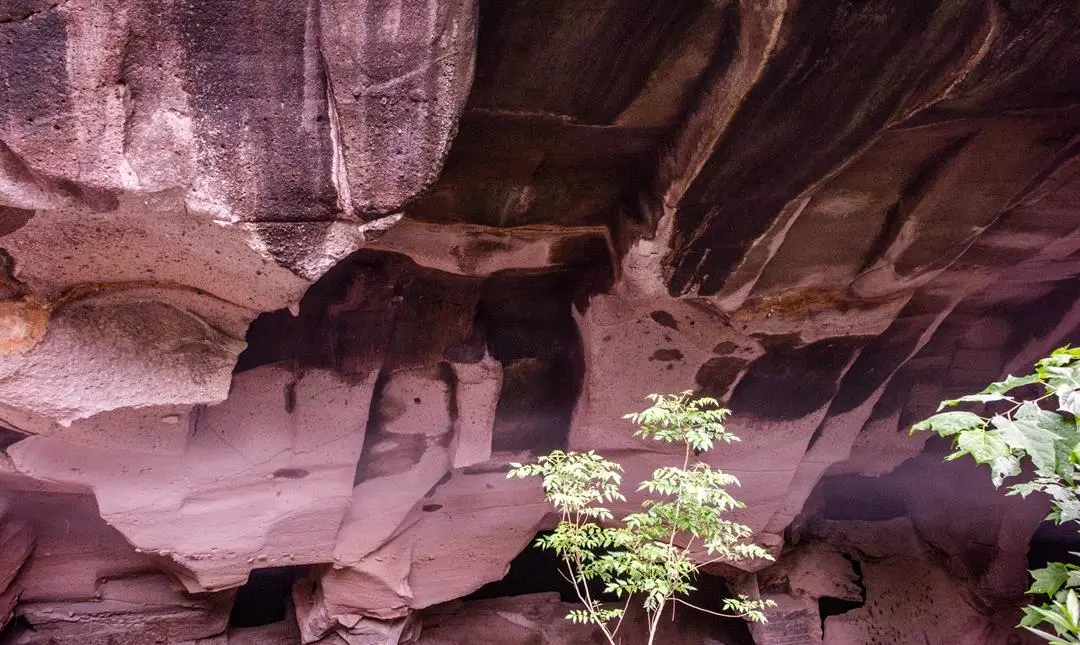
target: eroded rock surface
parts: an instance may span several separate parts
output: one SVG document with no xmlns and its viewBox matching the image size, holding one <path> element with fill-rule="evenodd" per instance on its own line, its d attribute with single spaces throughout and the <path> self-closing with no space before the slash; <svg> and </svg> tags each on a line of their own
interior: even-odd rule
<svg viewBox="0 0 1080 645">
<path fill-rule="evenodd" d="M 0 7 L 0 605 L 1 642 L 388 645 L 517 642 L 554 645 L 592 637 L 560 620 L 567 608 L 552 594 L 453 602 L 506 575 L 511 562 L 553 519 L 534 481 L 506 481 L 508 465 L 557 448 L 594 449 L 625 464 L 630 481 L 673 459 L 664 447 L 632 438 L 623 413 L 643 408 L 646 393 L 691 390 L 723 400 L 742 441 L 709 454 L 710 463 L 739 475 L 747 508 L 737 515 L 779 559 L 710 568 L 731 587 L 778 600 L 771 625 L 752 629 L 679 618 L 672 637 L 704 645 L 864 645 L 911 640 L 931 645 L 1024 643 L 1010 627 L 1022 600 L 1030 545 L 1045 544 L 1038 501 L 1004 500 L 977 470 L 937 464 L 944 447 L 905 432 L 944 398 L 980 387 L 1076 337 L 1080 319 L 1080 9 L 1070 2 L 729 0 L 673 3 L 663 0 L 270 0 L 16 0 Z"/>
</svg>

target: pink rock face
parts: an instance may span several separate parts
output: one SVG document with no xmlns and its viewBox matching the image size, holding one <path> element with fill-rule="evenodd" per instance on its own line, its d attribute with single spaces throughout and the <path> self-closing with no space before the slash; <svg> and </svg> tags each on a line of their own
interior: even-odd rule
<svg viewBox="0 0 1080 645">
<path fill-rule="evenodd" d="M 392 0 L 325 0 L 318 5 L 322 65 L 326 68 L 331 138 L 336 147 L 333 172 L 346 213 L 389 214 L 433 183 L 444 160 L 472 82 L 474 66 L 477 6 L 474 0 L 422 0 L 407 2 Z"/>
<path fill-rule="evenodd" d="M 0 624 L 11 624 L 0 643 L 144 645 L 571 643 L 594 636 L 561 621 L 566 609 L 550 588 L 523 587 L 524 596 L 446 605 L 506 576 L 512 560 L 555 521 L 536 481 L 506 480 L 508 466 L 556 449 L 595 450 L 625 465 L 628 489 L 677 457 L 668 447 L 635 439 L 623 414 L 644 408 L 644 395 L 689 390 L 721 399 L 741 440 L 708 453 L 707 461 L 740 477 L 738 518 L 778 560 L 710 567 L 727 587 L 776 599 L 772 624 L 750 630 L 678 617 L 667 637 L 693 644 L 1012 644 L 1024 638 L 1008 629 L 1022 600 L 1027 562 L 1049 554 L 1038 501 L 1004 500 L 976 469 L 938 466 L 943 447 L 905 432 L 944 398 L 978 389 L 1076 337 L 1080 319 L 1080 166 L 1076 125 L 1080 116 L 1080 14 L 1073 2 L 863 2 L 582 0 L 9 0 L 0 10 Z"/>
<path fill-rule="evenodd" d="M 860 567 L 865 592 L 864 606 L 842 614 L 825 618 L 823 642 L 844 645 L 889 643 L 914 633 L 931 642 L 951 642 L 967 644 L 1004 644 L 1024 641 L 1014 628 L 1020 614 L 1016 610 L 988 615 L 975 609 L 963 595 L 944 591 L 955 578 L 946 570 L 934 565 L 927 555 L 907 519 L 873 523 L 853 523 L 849 526 L 833 526 L 825 530 L 843 532 L 848 541 L 833 534 L 829 538 L 865 556 Z M 930 598 L 931 602 L 911 602 L 917 598 Z"/>
<path fill-rule="evenodd" d="M 56 493 L 5 492 L 4 527 L 27 526 L 33 537 L 34 550 L 11 584 L 19 590 L 18 612 L 37 629 L 14 640 L 19 643 L 86 642 L 186 642 L 212 636 L 224 630 L 232 601 L 233 592 L 195 596 L 187 595 L 172 577 L 162 571 L 152 557 L 138 552 L 101 519 L 91 496 Z M 10 541 L 5 543 L 5 560 L 19 551 Z"/>
<path fill-rule="evenodd" d="M 22 588 L 13 583 L 24 563 L 33 550 L 36 538 L 33 528 L 23 519 L 17 516 L 11 508 L 11 499 L 4 499 L 3 512 L 0 519 L 3 523 L 0 527 L 0 596 L 0 629 L 8 623 L 13 616 Z"/>
<path fill-rule="evenodd" d="M 150 432 L 179 434 L 175 450 L 129 449 L 94 441 L 99 436 L 88 432 L 78 453 L 71 453 L 69 441 L 43 436 L 32 437 L 9 450 L 15 468 L 33 478 L 82 485 L 94 490 L 103 517 L 137 547 L 174 563 L 191 591 L 223 589 L 243 584 L 250 568 L 324 562 L 333 552 L 337 531 L 349 505 L 351 485 L 361 449 L 374 375 L 368 382 L 348 386 L 326 372 L 314 371 L 299 375 L 279 367 L 269 366 L 237 375 L 229 402 L 181 415 L 164 415 Z"/>
</svg>

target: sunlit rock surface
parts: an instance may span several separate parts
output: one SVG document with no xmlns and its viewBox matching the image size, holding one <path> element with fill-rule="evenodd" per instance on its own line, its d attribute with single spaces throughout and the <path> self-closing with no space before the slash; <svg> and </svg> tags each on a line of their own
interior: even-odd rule
<svg viewBox="0 0 1080 645">
<path fill-rule="evenodd" d="M 663 447 L 632 438 L 623 413 L 643 408 L 646 393 L 691 390 L 719 398 L 735 411 L 729 426 L 743 440 L 708 455 L 710 463 L 739 475 L 747 508 L 738 515 L 778 560 L 710 568 L 715 594 L 743 589 L 778 601 L 771 624 L 750 628 L 687 613 L 666 628 L 686 644 L 805 645 L 1015 645 L 1029 638 L 1013 630 L 1030 563 L 1075 546 L 1039 526 L 1044 507 L 1001 496 L 978 469 L 938 463 L 945 447 L 905 432 L 941 400 L 1026 368 L 1050 348 L 1078 339 L 1080 304 L 1080 9 L 1073 2 L 721 0 L 270 0 L 10 0 L 0 3 L 0 602 L 0 644 L 364 645 L 498 643 L 570 644 L 593 636 L 561 621 L 570 599 L 512 570 L 499 599 L 484 591 L 553 519 L 535 481 L 506 481 L 508 465 L 557 448 L 595 449 L 625 464 L 630 481 L 673 459 Z"/>
</svg>

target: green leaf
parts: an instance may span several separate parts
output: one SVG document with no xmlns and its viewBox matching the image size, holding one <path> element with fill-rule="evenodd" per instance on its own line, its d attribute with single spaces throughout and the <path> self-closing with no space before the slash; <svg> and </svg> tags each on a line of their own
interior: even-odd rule
<svg viewBox="0 0 1080 645">
<path fill-rule="evenodd" d="M 1034 581 L 1026 593 L 1053 596 L 1065 585 L 1069 577 L 1069 571 L 1066 565 L 1062 563 L 1049 563 L 1045 568 L 1029 571 Z"/>
<path fill-rule="evenodd" d="M 974 394 L 960 397 L 956 399 L 943 401 L 939 406 L 938 410 L 948 407 L 954 407 L 962 402 L 983 403 L 1006 400 L 1008 398 L 1002 394 Z"/>
<path fill-rule="evenodd" d="M 1066 588 L 1075 588 L 1080 586 L 1080 571 L 1074 566 L 1067 565 L 1069 569 L 1068 579 L 1065 585 Z"/>
<path fill-rule="evenodd" d="M 966 430 L 983 427 L 985 423 L 981 417 L 970 412 L 962 411 L 953 411 L 936 414 L 912 427 L 912 432 L 919 431 L 933 431 L 943 437 L 947 437 Z"/>
<path fill-rule="evenodd" d="M 994 433 L 985 431 L 980 429 L 962 432 L 958 435 L 957 446 L 962 454 L 970 454 L 979 464 L 988 464 L 999 458 L 1006 457 L 1011 454 L 1008 446 L 1000 436 Z"/>
<path fill-rule="evenodd" d="M 1007 478 L 1019 475 L 1027 459 L 1036 469 L 1033 480 L 1011 486 L 1007 494 L 1026 496 L 1037 491 L 1050 497 L 1051 511 L 1047 519 L 1060 523 L 1080 521 L 1080 428 L 1080 348 L 1063 347 L 1038 362 L 1035 374 L 1019 377 L 1012 376 L 988 386 L 977 393 L 942 402 L 938 410 L 964 403 L 985 403 L 1008 400 L 1014 406 L 991 418 L 988 423 L 957 413 L 934 416 L 913 427 L 912 431 L 929 430 L 954 439 L 955 451 L 946 458 L 950 460 L 969 455 L 977 462 L 990 465 L 994 485 L 999 485 Z M 1026 608 L 1020 625 L 1053 645 L 1080 645 L 1080 566 L 1066 563 L 1053 563 L 1032 572 L 1033 580 L 1029 593 L 1050 597 L 1050 603 Z M 1046 394 L 1027 400 L 1009 398 L 1016 388 L 1042 384 Z M 1056 397 L 1060 413 L 1044 409 L 1039 404 L 1048 396 Z"/>
<path fill-rule="evenodd" d="M 1033 627 L 1041 623 L 1042 620 L 1038 613 L 1034 611 L 1034 607 L 1030 606 L 1024 607 L 1024 614 L 1018 626 L 1023 627 Z"/>
<path fill-rule="evenodd" d="M 1032 384 L 1039 383 L 1043 380 L 1036 373 L 1022 377 L 1016 377 L 1009 374 L 1004 381 L 991 383 L 978 394 L 983 395 L 988 395 L 1005 394 L 1016 388 Z"/>
<path fill-rule="evenodd" d="M 1068 642 L 1064 641 L 1057 637 L 1042 630 L 1029 626 L 1021 624 L 1020 626 L 1032 633 L 1033 633 L 1047 641 L 1051 645 L 1070 645 Z"/>
<path fill-rule="evenodd" d="M 728 486 L 739 485 L 738 479 L 702 462 L 657 468 L 637 489 L 646 495 L 639 511 L 617 520 L 606 505 L 615 500 L 626 502 L 619 490 L 622 467 L 591 451 L 584 453 L 556 450 L 512 471 L 519 476 L 540 476 L 546 498 L 562 518 L 553 531 L 537 539 L 537 546 L 555 551 L 565 563 L 569 580 L 581 591 L 581 584 L 596 583 L 603 592 L 641 602 L 646 612 L 658 612 L 674 597 L 695 591 L 693 580 L 701 565 L 690 558 L 689 551 L 670 538 L 675 535 L 691 537 L 718 560 L 736 561 L 753 558 L 773 559 L 764 549 L 750 542 L 752 529 L 724 518 L 730 510 L 746 507 L 726 490 Z M 684 454 L 739 440 L 721 425 L 728 412 L 712 398 L 694 398 L 690 391 L 674 395 L 649 395 L 650 408 L 624 416 L 637 426 L 636 437 L 682 444 Z M 567 618 L 575 622 L 601 624 L 621 615 L 621 610 L 604 608 L 599 602 L 585 602 L 585 609 L 571 611 Z M 763 622 L 769 602 L 746 600 L 744 618 Z"/>
<path fill-rule="evenodd" d="M 1010 449 L 1020 451 L 1029 456 L 1039 472 L 1054 472 L 1056 465 L 1055 442 L 1060 439 L 1058 435 L 1032 422 L 1032 417 L 1011 420 L 996 414 L 991 420 L 991 424 L 1000 432 L 1000 436 Z"/>
<path fill-rule="evenodd" d="M 1040 408 L 1035 402 L 1025 401 L 1016 410 L 1015 417 L 1019 420 L 1025 420 L 1037 425 L 1064 438 L 1075 437 L 1077 433 L 1075 423 L 1062 415 Z"/>
<path fill-rule="evenodd" d="M 1064 606 L 1056 602 L 1043 607 L 1033 607 L 1029 608 L 1043 621 L 1051 624 L 1059 635 L 1077 633 L 1076 627 L 1067 614 Z"/>
<path fill-rule="evenodd" d="M 1011 455 L 996 458 L 990 462 L 992 483 L 996 487 L 1000 487 L 1006 478 L 1017 476 L 1021 473 L 1021 465 L 1019 459 Z"/>
<path fill-rule="evenodd" d="M 1068 389 L 1059 392 L 1057 395 L 1059 400 L 1059 409 L 1070 413 L 1076 416 L 1080 416 L 1080 390 L 1076 389 Z"/>
<path fill-rule="evenodd" d="M 1032 493 L 1042 491 L 1044 487 L 1040 482 L 1024 482 L 1011 486 L 1009 494 L 1012 495 L 1019 495 L 1024 498 L 1025 498 Z"/>
</svg>

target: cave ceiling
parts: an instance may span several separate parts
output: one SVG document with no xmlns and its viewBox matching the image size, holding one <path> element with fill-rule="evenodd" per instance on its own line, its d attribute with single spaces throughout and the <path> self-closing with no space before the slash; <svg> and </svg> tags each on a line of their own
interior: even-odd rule
<svg viewBox="0 0 1080 645">
<path fill-rule="evenodd" d="M 484 601 L 439 623 L 424 613 L 494 582 L 552 517 L 535 482 L 505 480 L 506 465 L 557 448 L 600 450 L 640 479 L 672 455 L 633 437 L 622 414 L 642 408 L 645 394 L 689 390 L 719 398 L 734 411 L 729 427 L 743 439 L 709 457 L 742 480 L 740 518 L 780 560 L 711 572 L 782 600 L 777 626 L 747 635 L 755 644 L 893 644 L 921 624 L 927 645 L 1009 645 L 1029 549 L 1045 509 L 996 495 L 980 472 L 938 465 L 941 447 L 906 432 L 941 400 L 1026 368 L 1048 350 L 1080 336 L 1080 3 L 1063 0 L 0 0 L 0 625 L 17 616 L 0 643 L 117 643 L 451 645 L 464 629 L 495 644 L 491 616 L 534 615 L 512 642 L 571 643 L 580 633 L 535 622 L 562 612 L 557 599 Z M 256 634 L 236 623 L 237 593 L 261 570 L 288 571 L 288 617 Z M 841 598 L 858 608 L 826 617 L 818 598 Z M 691 623 L 686 642 L 717 642 Z"/>
</svg>

